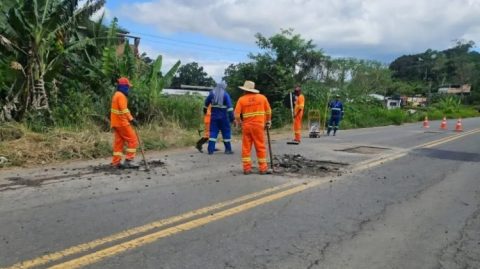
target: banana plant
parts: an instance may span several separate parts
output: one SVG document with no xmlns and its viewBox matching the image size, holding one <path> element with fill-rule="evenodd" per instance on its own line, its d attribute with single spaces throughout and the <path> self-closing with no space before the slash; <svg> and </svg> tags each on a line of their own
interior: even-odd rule
<svg viewBox="0 0 480 269">
<path fill-rule="evenodd" d="M 170 86 L 173 79 L 181 64 L 179 60 L 163 75 L 161 71 L 163 60 L 163 58 L 160 54 L 154 62 L 150 73 L 147 79 L 148 79 L 147 84 L 149 88 L 150 92 L 150 98 L 156 98 L 161 93 L 164 88 Z"/>
<path fill-rule="evenodd" d="M 52 82 L 60 71 L 67 55 L 76 51 L 82 50 L 90 43 L 90 39 L 75 40 L 72 34 L 75 30 L 78 22 L 84 20 L 104 6 L 106 0 L 87 0 L 83 6 L 79 7 L 79 0 L 16 0 L 15 5 L 8 10 L 4 24 L 0 32 L 0 49 L 4 55 L 14 55 L 16 66 L 22 69 L 23 82 L 15 94 L 15 98 L 18 102 L 17 110 L 20 120 L 27 111 L 46 111 L 48 117 L 52 120 L 49 101 L 49 96 L 46 86 L 46 82 Z"/>
<path fill-rule="evenodd" d="M 162 67 L 163 59 L 161 55 L 151 64 L 151 68 L 149 73 L 142 82 L 145 88 L 146 93 L 144 97 L 146 104 L 145 118 L 151 118 L 153 114 L 155 114 L 157 110 L 160 106 L 161 99 L 161 93 L 164 88 L 169 86 L 172 81 L 174 76 L 182 62 L 178 61 L 163 75 L 161 71 Z"/>
</svg>

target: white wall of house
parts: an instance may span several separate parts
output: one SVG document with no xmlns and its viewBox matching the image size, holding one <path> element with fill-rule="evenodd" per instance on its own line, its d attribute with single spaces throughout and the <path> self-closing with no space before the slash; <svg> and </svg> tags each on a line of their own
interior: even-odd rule
<svg viewBox="0 0 480 269">
<path fill-rule="evenodd" d="M 209 91 L 199 90 L 195 90 L 177 89 L 163 89 L 162 94 L 167 95 L 190 95 L 197 94 L 204 97 L 207 97 L 209 93 Z"/>
</svg>

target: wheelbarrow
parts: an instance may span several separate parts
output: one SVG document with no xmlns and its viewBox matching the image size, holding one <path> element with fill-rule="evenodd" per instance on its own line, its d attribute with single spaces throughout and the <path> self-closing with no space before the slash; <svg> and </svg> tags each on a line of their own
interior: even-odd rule
<svg viewBox="0 0 480 269">
<path fill-rule="evenodd" d="M 310 110 L 308 113 L 308 122 L 309 134 L 309 138 L 318 138 L 320 137 L 321 129 L 320 131 L 321 123 L 321 115 L 320 110 Z"/>
</svg>

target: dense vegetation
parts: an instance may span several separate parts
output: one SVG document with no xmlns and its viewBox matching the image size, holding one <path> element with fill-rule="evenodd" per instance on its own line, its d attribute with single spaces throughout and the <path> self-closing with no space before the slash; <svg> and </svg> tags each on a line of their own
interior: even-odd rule
<svg viewBox="0 0 480 269">
<path fill-rule="evenodd" d="M 252 61 L 229 66 L 225 72 L 225 80 L 231 85 L 240 85 L 246 79 L 254 80 L 259 88 L 274 105 L 274 125 L 281 126 L 290 120 L 289 112 L 281 105 L 285 94 L 293 89 L 294 85 L 302 84 L 307 101 L 307 110 L 314 109 L 320 110 L 324 119 L 327 102 L 333 93 L 340 94 L 345 103 L 346 111 L 345 118 L 342 122 L 342 126 L 347 128 L 362 127 L 390 124 L 400 124 L 404 122 L 415 121 L 431 113 L 435 119 L 438 114 L 454 116 L 471 116 L 477 114 L 472 108 L 462 108 L 462 103 L 480 103 L 479 85 L 480 54 L 472 50 L 473 43 L 458 43 L 454 48 L 441 52 L 436 52 L 439 58 L 445 57 L 444 69 L 427 68 L 430 77 L 442 77 L 443 84 L 456 84 L 471 83 L 474 91 L 469 98 L 447 96 L 431 95 L 431 101 L 451 104 L 447 107 L 435 105 L 419 109 L 417 113 L 412 115 L 403 110 L 388 111 L 378 102 L 369 97 L 369 94 L 380 94 L 386 96 L 394 96 L 419 94 L 425 96 L 431 91 L 435 91 L 441 83 L 433 84 L 431 80 L 422 80 L 426 65 L 408 64 L 397 64 L 405 58 L 426 58 L 424 54 L 413 56 L 401 56 L 389 66 L 373 61 L 348 58 L 333 58 L 326 55 L 312 44 L 312 40 L 306 40 L 291 30 L 284 30 L 269 38 L 257 34 L 257 43 L 263 53 L 249 56 Z M 239 91 L 233 91 L 233 96 L 238 96 Z M 429 50 L 425 54 L 430 55 L 433 51 Z M 449 56 L 439 56 L 444 54 Z"/>
<path fill-rule="evenodd" d="M 202 100 L 199 96 L 170 97 L 161 94 L 164 87 L 184 85 L 214 86 L 214 80 L 195 62 L 181 66 L 180 60 L 166 72 L 162 73 L 162 57 L 152 60 L 147 55 L 138 53 L 124 34 L 129 31 L 120 28 L 116 19 L 106 25 L 103 18 L 93 22 L 90 17 L 104 6 L 106 0 L 90 0 L 81 5 L 78 0 L 1 0 L 0 6 L 0 137 L 5 141 L 20 138 L 48 142 L 35 144 L 48 148 L 55 148 L 55 137 L 69 142 L 62 154 L 56 152 L 51 159 L 95 157 L 109 155 L 109 140 L 103 137 L 109 129 L 110 98 L 115 89 L 115 80 L 120 76 L 128 76 L 134 85 L 130 98 L 130 106 L 134 116 L 143 124 L 142 133 L 147 133 L 145 141 L 148 148 L 163 148 L 171 144 L 186 145 L 194 141 L 196 131 L 202 124 L 201 114 Z M 433 119 L 445 115 L 454 116 L 475 116 L 476 112 L 463 104 L 480 104 L 480 54 L 472 50 L 474 42 L 458 42 L 453 48 L 442 51 L 428 51 L 415 55 L 401 56 L 388 66 L 379 62 L 349 58 L 332 58 L 316 47 L 311 40 L 306 40 L 292 30 L 283 30 L 269 38 L 259 33 L 256 38 L 260 53 L 249 55 L 249 62 L 230 65 L 223 76 L 235 101 L 241 93 L 237 87 L 247 79 L 255 81 L 258 89 L 268 97 L 274 109 L 274 126 L 283 126 L 291 121 L 289 111 L 283 105 L 284 96 L 297 84 L 302 85 L 307 101 L 307 110 L 318 109 L 324 119 L 326 112 L 326 105 L 333 93 L 339 93 L 345 102 L 346 114 L 341 127 L 350 128 L 400 123 L 418 120 L 428 113 Z M 379 102 L 371 99 L 367 94 L 397 95 L 428 94 L 441 85 L 470 83 L 474 91 L 469 98 L 432 96 L 431 105 L 412 114 L 402 110 L 387 111 Z M 0 155 L 20 160 L 27 158 L 13 156 L 11 145 L 15 144 L 10 142 L 9 146 L 0 145 Z M 78 131 L 92 134 L 87 149 L 68 144 L 81 144 L 85 139 Z M 40 138 L 31 132 L 48 133 L 48 139 Z M 16 144 L 27 143 L 22 139 Z"/>
</svg>

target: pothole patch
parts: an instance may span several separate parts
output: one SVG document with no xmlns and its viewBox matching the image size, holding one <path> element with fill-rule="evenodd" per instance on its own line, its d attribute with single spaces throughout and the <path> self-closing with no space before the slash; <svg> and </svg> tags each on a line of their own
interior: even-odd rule
<svg viewBox="0 0 480 269">
<path fill-rule="evenodd" d="M 386 148 L 369 146 L 359 146 L 355 147 L 338 150 L 335 151 L 341 151 L 350 153 L 367 154 L 377 154 L 381 153 L 385 151 L 391 150 L 390 148 Z"/>
<path fill-rule="evenodd" d="M 90 166 L 86 168 L 76 168 L 70 169 L 65 170 L 62 174 L 58 175 L 54 175 L 48 176 L 47 175 L 34 177 L 34 178 L 13 177 L 7 178 L 10 183 L 0 185 L 0 189 L 8 187 L 21 185 L 26 186 L 41 186 L 43 182 L 57 180 L 72 179 L 76 179 L 84 177 L 101 173 L 108 174 L 116 174 L 120 175 L 126 173 L 130 173 L 133 171 L 143 171 L 144 167 L 144 163 L 139 163 L 140 167 L 137 169 L 120 169 L 112 167 L 110 164 L 105 164 L 93 166 Z M 159 160 L 153 160 L 148 162 L 150 169 L 165 166 L 165 163 Z"/>
<path fill-rule="evenodd" d="M 290 173 L 306 175 L 311 175 L 321 177 L 340 173 L 342 168 L 348 166 L 348 164 L 329 161 L 314 160 L 308 159 L 301 155 L 295 155 L 285 154 L 280 156 L 274 156 L 274 167 L 275 173 Z"/>
<path fill-rule="evenodd" d="M 104 164 L 95 166 L 91 166 L 90 169 L 95 173 L 104 172 L 109 173 L 120 174 L 124 171 L 135 170 L 142 170 L 146 167 L 145 166 L 143 161 L 140 161 L 136 164 L 140 167 L 132 169 L 120 169 L 113 167 L 109 164 Z M 165 166 L 165 162 L 158 160 L 150 160 L 152 161 L 147 161 L 150 169 Z"/>
</svg>

